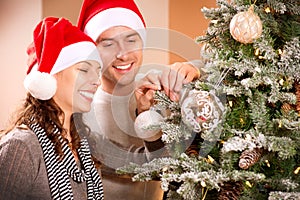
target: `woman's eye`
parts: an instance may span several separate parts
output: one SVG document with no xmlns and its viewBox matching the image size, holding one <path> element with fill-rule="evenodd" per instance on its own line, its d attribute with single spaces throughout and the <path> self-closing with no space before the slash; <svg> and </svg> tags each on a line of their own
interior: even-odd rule
<svg viewBox="0 0 300 200">
<path fill-rule="evenodd" d="M 88 69 L 81 69 L 80 67 L 79 71 L 87 73 L 88 71 Z"/>
</svg>

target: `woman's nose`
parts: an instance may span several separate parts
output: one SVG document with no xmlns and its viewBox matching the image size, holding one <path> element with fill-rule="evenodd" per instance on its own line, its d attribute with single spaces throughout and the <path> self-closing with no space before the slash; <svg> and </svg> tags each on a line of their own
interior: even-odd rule
<svg viewBox="0 0 300 200">
<path fill-rule="evenodd" d="M 101 81 L 99 76 L 97 79 L 92 82 L 92 85 L 96 86 L 94 87 L 99 87 L 101 85 Z"/>
</svg>

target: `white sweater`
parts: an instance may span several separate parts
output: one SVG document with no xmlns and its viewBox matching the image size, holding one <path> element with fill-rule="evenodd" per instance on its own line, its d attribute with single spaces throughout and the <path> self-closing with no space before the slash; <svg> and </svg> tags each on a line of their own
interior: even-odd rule
<svg viewBox="0 0 300 200">
<path fill-rule="evenodd" d="M 115 173 L 115 169 L 124 166 L 130 162 L 141 163 L 146 162 L 157 155 L 162 156 L 161 152 L 163 146 L 161 141 L 149 142 L 143 142 L 141 139 L 137 138 L 134 129 L 134 124 L 136 104 L 134 96 L 132 94 L 127 96 L 114 96 L 105 92 L 99 88 L 94 98 L 91 111 L 83 116 L 85 121 L 92 131 L 92 137 L 90 143 L 93 155 L 101 161 L 103 165 L 102 172 L 102 179 L 104 190 L 104 195 L 106 200 L 161 200 L 164 192 L 161 190 L 159 181 L 140 182 L 133 182 L 129 176 L 121 176 Z M 150 154 L 149 150 L 155 152 Z"/>
</svg>

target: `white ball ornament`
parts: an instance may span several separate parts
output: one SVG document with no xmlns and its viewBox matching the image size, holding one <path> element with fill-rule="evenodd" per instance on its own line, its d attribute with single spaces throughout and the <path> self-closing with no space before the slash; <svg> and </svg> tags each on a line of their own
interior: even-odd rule
<svg viewBox="0 0 300 200">
<path fill-rule="evenodd" d="M 248 10 L 248 11 L 237 13 L 232 19 L 230 23 L 230 32 L 233 38 L 238 41 L 245 44 L 251 43 L 256 39 L 257 39 L 261 36 L 262 32 L 262 22 L 258 15 L 255 14 L 253 4 Z"/>
<path fill-rule="evenodd" d="M 159 124 L 163 121 L 163 117 L 158 113 L 157 112 L 152 110 L 147 110 L 149 111 L 145 111 L 139 114 L 136 119 L 134 125 L 135 130 L 138 137 L 147 141 L 154 141 L 160 138 L 161 136 L 161 130 L 159 126 Z"/>
<path fill-rule="evenodd" d="M 215 128 L 221 120 L 222 115 L 224 108 L 222 104 L 218 98 L 212 93 L 206 91 L 198 90 L 191 90 L 188 95 L 183 101 L 181 108 L 181 113 L 183 122 L 195 132 L 199 133 L 202 131 L 211 130 Z"/>
</svg>

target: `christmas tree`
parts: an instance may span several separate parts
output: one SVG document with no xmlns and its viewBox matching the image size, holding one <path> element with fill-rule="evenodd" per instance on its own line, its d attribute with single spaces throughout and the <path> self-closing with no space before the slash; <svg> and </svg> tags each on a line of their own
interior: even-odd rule
<svg viewBox="0 0 300 200">
<path fill-rule="evenodd" d="M 157 178 L 161 180 L 162 188 L 168 192 L 167 199 L 217 199 L 221 200 L 230 199 L 252 199 L 259 200 L 300 199 L 300 43 L 300 0 L 258 0 L 254 2 L 250 0 L 217 0 L 217 8 L 202 8 L 202 12 L 210 21 L 206 34 L 196 39 L 203 47 L 202 55 L 205 62 L 206 80 L 200 79 L 186 86 L 183 91 L 180 102 L 173 102 L 161 92 L 156 93 L 156 103 L 152 109 L 162 114 L 164 119 L 161 123 L 146 128 L 156 130 L 158 125 L 163 133 L 162 138 L 171 156 L 155 159 L 142 165 L 132 164 L 119 169 L 119 173 L 134 173 L 133 180 L 140 181 L 146 181 Z"/>
</svg>

